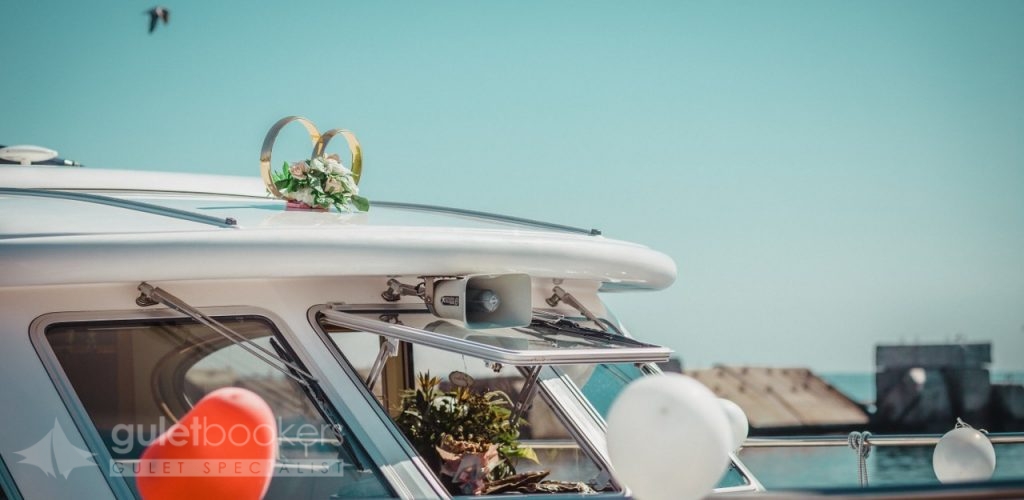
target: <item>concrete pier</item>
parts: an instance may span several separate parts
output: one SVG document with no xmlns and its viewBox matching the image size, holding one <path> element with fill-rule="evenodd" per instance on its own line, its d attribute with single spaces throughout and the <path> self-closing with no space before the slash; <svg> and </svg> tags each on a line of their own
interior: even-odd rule
<svg viewBox="0 0 1024 500">
<path fill-rule="evenodd" d="M 731 400 L 743 409 L 749 421 L 751 435 L 830 432 L 861 430 L 869 423 L 868 415 L 858 404 L 806 368 L 790 368 L 735 366 L 716 366 L 709 369 L 689 370 L 684 373 L 703 383 L 719 397 Z"/>
</svg>

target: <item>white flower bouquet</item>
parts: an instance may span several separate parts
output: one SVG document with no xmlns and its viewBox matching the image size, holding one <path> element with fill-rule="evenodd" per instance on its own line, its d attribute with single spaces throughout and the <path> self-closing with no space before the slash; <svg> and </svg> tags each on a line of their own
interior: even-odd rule
<svg viewBox="0 0 1024 500">
<path fill-rule="evenodd" d="M 369 200 L 358 195 L 358 186 L 352 172 L 341 163 L 338 155 L 328 155 L 291 163 L 285 162 L 280 171 L 273 174 L 273 181 L 275 186 L 287 200 L 303 204 L 311 208 L 326 209 L 332 205 L 340 211 L 369 211 Z"/>
</svg>

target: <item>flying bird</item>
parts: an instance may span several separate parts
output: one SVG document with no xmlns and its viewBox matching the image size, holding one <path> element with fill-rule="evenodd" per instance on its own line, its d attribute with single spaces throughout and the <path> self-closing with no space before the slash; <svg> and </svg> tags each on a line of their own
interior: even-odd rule
<svg viewBox="0 0 1024 500">
<path fill-rule="evenodd" d="M 163 21 L 165 25 L 169 22 L 169 10 L 166 8 L 161 6 L 157 6 L 145 12 L 150 15 L 149 33 L 152 33 L 155 29 L 159 20 Z"/>
</svg>

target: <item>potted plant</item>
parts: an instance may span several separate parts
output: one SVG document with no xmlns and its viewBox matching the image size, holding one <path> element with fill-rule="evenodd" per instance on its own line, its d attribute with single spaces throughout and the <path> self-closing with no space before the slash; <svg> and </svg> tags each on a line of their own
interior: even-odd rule
<svg viewBox="0 0 1024 500">
<path fill-rule="evenodd" d="M 453 494 L 479 494 L 487 492 L 487 485 L 516 476 L 516 464 L 521 458 L 537 462 L 536 454 L 529 448 L 519 444 L 519 428 L 527 422 L 521 418 L 513 419 L 513 402 L 507 394 L 501 391 L 474 391 L 468 386 L 456 386 L 446 392 L 440 389 L 441 380 L 426 373 L 417 377 L 418 387 L 408 390 L 402 395 L 401 410 L 396 421 L 417 450 L 439 475 Z"/>
</svg>

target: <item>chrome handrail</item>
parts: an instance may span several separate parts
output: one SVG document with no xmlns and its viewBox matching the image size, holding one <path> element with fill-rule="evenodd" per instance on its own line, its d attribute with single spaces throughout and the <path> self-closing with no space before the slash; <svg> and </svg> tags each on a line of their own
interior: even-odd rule
<svg viewBox="0 0 1024 500">
<path fill-rule="evenodd" d="M 237 222 L 233 217 L 221 218 L 212 216 L 139 201 L 79 192 L 45 189 L 13 188 L 0 188 L 0 195 L 8 195 L 34 197 L 45 197 L 97 204 L 141 212 L 225 228 L 237 228 Z"/>
<path fill-rule="evenodd" d="M 743 444 L 743 448 L 801 447 L 849 447 L 848 436 L 844 435 L 830 435 L 828 436 L 795 436 L 773 437 L 756 437 L 748 438 Z M 919 446 L 936 445 L 943 435 L 935 434 L 909 435 L 885 435 L 871 434 L 866 440 L 872 446 L 882 447 Z M 991 433 L 986 435 L 993 445 L 1000 444 L 1024 444 L 1024 433 L 1018 432 L 1011 432 L 1007 433 Z"/>
<path fill-rule="evenodd" d="M 374 206 L 384 206 L 392 208 L 442 213 L 453 215 L 481 218 L 495 221 L 532 226 L 534 227 L 595 236 L 599 236 L 603 233 L 598 229 L 589 229 L 541 221 L 536 220 L 481 211 L 440 206 L 435 205 L 399 202 L 374 201 Z"/>
</svg>

